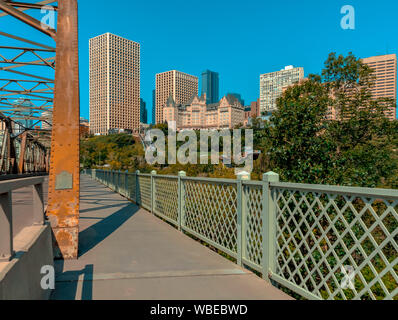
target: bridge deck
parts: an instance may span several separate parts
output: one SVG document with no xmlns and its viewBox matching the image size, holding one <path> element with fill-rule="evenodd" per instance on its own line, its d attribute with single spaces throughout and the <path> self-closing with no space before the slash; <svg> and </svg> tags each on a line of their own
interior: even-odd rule
<svg viewBox="0 0 398 320">
<path fill-rule="evenodd" d="M 75 261 L 56 261 L 56 289 L 53 294 L 52 299 L 155 299 L 181 300 L 200 299 L 224 299 L 228 300 L 249 299 L 291 299 L 286 295 L 260 278 L 213 252 L 127 200 L 86 176 L 81 177 L 81 218 L 79 259 Z"/>
</svg>

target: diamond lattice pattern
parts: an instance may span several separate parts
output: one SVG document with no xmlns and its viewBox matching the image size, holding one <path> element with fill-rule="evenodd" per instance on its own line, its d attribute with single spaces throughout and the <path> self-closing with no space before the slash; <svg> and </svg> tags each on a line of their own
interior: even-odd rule
<svg viewBox="0 0 398 320">
<path fill-rule="evenodd" d="M 237 252 L 237 195 L 236 184 L 203 182 L 183 180 L 184 188 L 184 211 L 183 222 L 185 226 L 198 233 L 204 237 L 233 252 Z"/>
<path fill-rule="evenodd" d="M 243 219 L 245 219 L 245 228 L 243 231 L 243 245 L 244 243 L 243 257 L 261 268 L 263 241 L 263 236 L 262 232 L 263 224 L 261 213 L 262 213 L 262 186 L 248 185 L 243 187 L 243 205 L 247 207 L 243 212 L 244 214 Z"/>
<path fill-rule="evenodd" d="M 306 192 L 281 188 L 272 190 L 276 204 L 277 214 L 276 250 L 277 274 L 305 290 L 323 299 L 391 299 L 398 300 L 398 217 L 397 212 L 398 200 L 378 197 L 367 197 L 329 193 Z M 349 273 L 349 265 L 354 273 Z M 353 284 L 348 287 L 341 284 Z"/>
<path fill-rule="evenodd" d="M 161 216 L 166 217 L 174 221 L 174 222 L 178 222 L 178 178 L 154 178 L 155 194 L 155 207 L 154 209 L 155 213 Z"/>
<path fill-rule="evenodd" d="M 149 210 L 151 210 L 151 177 L 149 176 L 143 176 L 139 175 L 138 178 L 138 200 L 141 205 L 145 208 Z"/>
</svg>

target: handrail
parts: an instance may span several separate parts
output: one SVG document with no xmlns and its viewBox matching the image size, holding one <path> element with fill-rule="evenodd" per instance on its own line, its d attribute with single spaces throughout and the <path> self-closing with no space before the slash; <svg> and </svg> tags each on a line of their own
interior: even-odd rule
<svg viewBox="0 0 398 320">
<path fill-rule="evenodd" d="M 308 184 L 289 183 L 283 182 L 278 182 L 276 183 L 271 183 L 272 187 L 284 189 L 294 189 L 304 191 L 327 192 L 331 192 L 340 194 L 345 195 L 351 195 L 376 196 L 387 197 L 391 198 L 398 199 L 398 190 L 389 189 L 373 188 L 354 187 L 326 185 Z"/>
<path fill-rule="evenodd" d="M 378 189 L 279 182 L 279 175 L 272 172 L 264 174 L 262 181 L 187 177 L 184 171 L 177 176 L 157 175 L 155 171 L 149 174 L 94 170 L 85 170 L 95 179 L 133 201 L 153 214 L 172 224 L 180 230 L 197 238 L 235 259 L 237 264 L 248 267 L 260 273 L 266 281 L 273 281 L 308 299 L 381 299 L 398 300 L 398 190 Z"/>
<path fill-rule="evenodd" d="M 45 219 L 43 196 L 43 189 L 44 177 L 33 177 L 27 178 L 13 180 L 9 180 L 0 182 L 0 262 L 8 261 L 12 260 L 15 254 L 14 249 L 13 221 L 12 206 L 12 192 L 19 189 L 32 186 L 33 204 L 32 212 L 33 220 L 33 225 L 44 225 Z"/>
</svg>

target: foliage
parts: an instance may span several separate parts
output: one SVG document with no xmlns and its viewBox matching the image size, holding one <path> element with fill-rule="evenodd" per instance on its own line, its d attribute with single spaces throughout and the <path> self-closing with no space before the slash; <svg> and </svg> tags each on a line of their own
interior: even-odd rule
<svg viewBox="0 0 398 320">
<path fill-rule="evenodd" d="M 384 115 L 385 109 L 396 102 L 386 99 L 372 99 L 370 88 L 374 82 L 372 70 L 353 55 L 341 56 L 331 53 L 326 61 L 325 66 L 320 75 L 310 75 L 308 80 L 287 88 L 277 102 L 278 110 L 274 112 L 269 122 L 254 118 L 251 128 L 254 132 L 254 149 L 262 151 L 259 159 L 254 161 L 253 179 L 260 179 L 263 173 L 271 170 L 279 173 L 282 181 L 324 184 L 398 188 L 398 121 L 387 121 Z M 85 168 L 106 166 L 118 170 L 149 172 L 155 169 L 160 174 L 176 174 L 183 169 L 189 176 L 235 177 L 233 168 L 227 168 L 222 165 L 180 165 L 182 164 L 149 166 L 144 159 L 144 151 L 140 142 L 130 136 L 121 134 L 104 137 L 91 137 L 82 141 L 82 162 Z M 166 136 L 166 150 L 168 150 L 168 124 L 157 124 L 153 128 L 160 129 Z M 337 114 L 337 120 L 327 120 L 332 113 Z M 176 141 L 177 149 L 186 142 Z M 223 152 L 223 139 L 220 139 L 220 152 Z M 196 133 L 199 142 L 200 133 Z M 198 153 L 201 149 L 198 142 Z"/>
<path fill-rule="evenodd" d="M 89 168 L 107 166 L 111 169 L 116 170 L 132 170 L 138 167 L 140 161 L 142 161 L 144 155 L 142 147 L 131 135 L 125 134 L 112 134 L 114 135 L 90 137 L 81 141 L 81 147 L 80 158 L 84 168 Z"/>
<path fill-rule="evenodd" d="M 264 130 L 269 144 L 270 165 L 274 171 L 278 172 L 283 180 L 311 183 L 360 186 L 367 187 L 397 187 L 397 124 L 387 120 L 384 114 L 385 108 L 395 103 L 387 99 L 372 99 L 370 89 L 373 83 L 372 70 L 351 54 L 346 57 L 336 55 L 332 52 L 327 60 L 322 75 L 311 75 L 308 80 L 288 88 L 277 102 L 278 109 L 271 118 L 270 123 Z M 337 120 L 327 120 L 327 115 L 333 111 L 337 114 Z"/>
</svg>

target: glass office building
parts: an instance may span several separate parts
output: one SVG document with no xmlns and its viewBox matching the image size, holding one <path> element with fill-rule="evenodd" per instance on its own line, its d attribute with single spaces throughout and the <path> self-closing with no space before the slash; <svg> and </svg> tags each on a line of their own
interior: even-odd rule
<svg viewBox="0 0 398 320">
<path fill-rule="evenodd" d="M 202 74 L 202 86 L 201 95 L 206 94 L 206 102 L 209 104 L 213 103 L 217 103 L 219 100 L 219 73 L 208 70 L 205 70 Z"/>
</svg>

